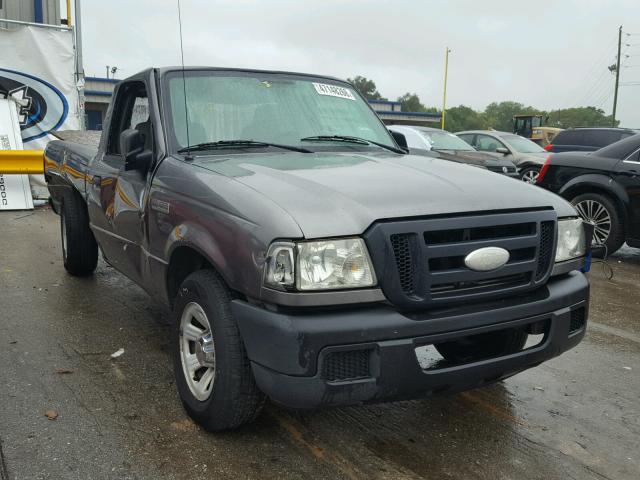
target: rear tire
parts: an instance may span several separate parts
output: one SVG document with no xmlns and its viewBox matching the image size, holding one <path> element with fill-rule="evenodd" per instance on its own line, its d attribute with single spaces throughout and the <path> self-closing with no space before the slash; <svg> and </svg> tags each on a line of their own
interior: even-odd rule
<svg viewBox="0 0 640 480">
<path fill-rule="evenodd" d="M 606 246 L 606 255 L 614 254 L 624 244 L 625 238 L 625 228 L 620 214 L 613 200 L 607 196 L 597 193 L 584 193 L 573 198 L 571 202 L 576 208 L 579 214 L 585 222 L 593 224 L 595 229 L 594 233 L 593 244 Z"/>
<path fill-rule="evenodd" d="M 178 392 L 184 407 L 190 417 L 208 431 L 217 431 L 233 429 L 256 420 L 264 404 L 265 396 L 257 387 L 239 330 L 231 312 L 230 303 L 232 299 L 231 293 L 219 276 L 212 270 L 200 270 L 188 276 L 180 287 L 174 308 L 174 323 L 172 337 L 174 370 Z"/>
<path fill-rule="evenodd" d="M 442 356 L 446 360 L 455 364 L 472 362 L 488 358 L 506 355 L 522 350 L 526 342 L 528 334 L 524 331 L 519 329 L 511 329 L 501 331 L 475 335 L 471 338 L 465 338 L 458 340 L 434 345 L 437 350 Z"/>
<path fill-rule="evenodd" d="M 68 273 L 75 276 L 84 276 L 92 274 L 96 269 L 98 258 L 98 246 L 92 231 L 89 226 L 89 220 L 86 206 L 75 191 L 64 196 L 60 213 L 61 236 L 63 260 L 64 266 Z"/>
</svg>

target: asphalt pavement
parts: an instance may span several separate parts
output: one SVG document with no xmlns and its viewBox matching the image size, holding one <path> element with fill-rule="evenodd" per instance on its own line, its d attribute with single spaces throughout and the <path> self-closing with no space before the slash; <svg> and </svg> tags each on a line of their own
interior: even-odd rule
<svg viewBox="0 0 640 480">
<path fill-rule="evenodd" d="M 46 207 L 32 212 L 0 212 L 0 479 L 123 479 L 326 478 L 413 479 L 417 478 L 502 479 L 640 479 L 640 250 L 624 248 L 621 253 L 595 265 L 589 276 L 592 283 L 592 302 L 588 333 L 582 343 L 564 355 L 500 383 L 474 391 L 405 402 L 295 413 L 269 404 L 258 422 L 233 433 L 208 434 L 187 419 L 176 393 L 168 348 L 170 314 L 152 300 L 140 289 L 101 261 L 93 278 L 76 279 L 65 273 L 61 260 L 58 217 Z M 110 356 L 121 348 L 125 351 L 118 358 Z"/>
</svg>

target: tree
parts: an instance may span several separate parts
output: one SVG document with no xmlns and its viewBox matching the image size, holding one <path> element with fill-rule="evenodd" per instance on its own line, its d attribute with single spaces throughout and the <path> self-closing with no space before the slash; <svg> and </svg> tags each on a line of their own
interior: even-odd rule
<svg viewBox="0 0 640 480">
<path fill-rule="evenodd" d="M 425 106 L 421 102 L 417 94 L 406 93 L 396 100 L 401 103 L 401 108 L 403 112 L 425 112 L 426 110 Z"/>
<path fill-rule="evenodd" d="M 563 109 L 552 111 L 548 113 L 548 120 L 545 125 L 556 127 L 564 128 L 584 126 L 587 127 L 595 127 L 599 126 L 610 127 L 613 121 L 611 115 L 606 115 L 602 109 L 591 106 L 587 107 L 582 107 Z M 620 122 L 616 120 L 616 127 Z"/>
<path fill-rule="evenodd" d="M 421 103 L 420 99 L 416 93 L 406 93 L 396 100 L 401 103 L 401 107 L 403 112 L 412 112 L 433 113 L 437 113 L 440 111 L 434 107 L 427 107 Z"/>
<path fill-rule="evenodd" d="M 378 91 L 376 85 L 374 81 L 358 75 L 352 79 L 348 78 L 347 81 L 354 85 L 355 88 L 368 100 L 386 100 Z"/>
<path fill-rule="evenodd" d="M 484 114 L 476 111 L 469 107 L 464 105 L 450 108 L 446 112 L 445 125 L 445 129 L 451 132 L 455 132 L 464 130 L 487 129 L 487 126 Z"/>
</svg>

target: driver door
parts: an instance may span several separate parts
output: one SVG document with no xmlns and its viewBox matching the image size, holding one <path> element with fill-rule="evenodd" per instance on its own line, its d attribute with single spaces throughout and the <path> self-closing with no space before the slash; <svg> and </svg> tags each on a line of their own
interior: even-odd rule
<svg viewBox="0 0 640 480">
<path fill-rule="evenodd" d="M 145 143 L 145 149 L 153 150 L 153 126 L 149 117 L 149 105 L 145 81 L 129 81 L 118 86 L 104 155 L 97 164 L 94 173 L 93 189 L 94 207 L 99 210 L 99 216 L 103 221 L 98 230 L 104 255 L 113 266 L 139 284 L 142 279 L 144 243 L 146 235 L 144 208 L 147 189 L 147 170 L 127 170 L 120 149 L 120 134 L 127 129 L 137 129 L 143 136 Z"/>
<path fill-rule="evenodd" d="M 515 163 L 515 159 L 512 151 L 510 148 L 497 138 L 489 135 L 481 134 L 477 134 L 474 140 L 473 146 L 479 151 L 489 153 L 499 158 L 505 158 Z M 506 154 L 500 153 L 496 151 L 499 148 L 504 148 L 510 153 Z"/>
</svg>

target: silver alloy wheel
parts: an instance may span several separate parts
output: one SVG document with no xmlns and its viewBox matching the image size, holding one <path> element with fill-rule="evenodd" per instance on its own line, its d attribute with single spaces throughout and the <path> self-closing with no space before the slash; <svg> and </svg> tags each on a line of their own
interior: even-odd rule
<svg viewBox="0 0 640 480">
<path fill-rule="evenodd" d="M 210 322 L 201 306 L 194 302 L 189 302 L 184 309 L 180 321 L 179 346 L 184 377 L 191 393 L 197 400 L 204 401 L 208 399 L 212 391 L 216 372 L 215 351 Z"/>
<path fill-rule="evenodd" d="M 535 184 L 537 179 L 539 175 L 539 172 L 533 169 L 527 171 L 523 174 L 522 179 L 525 183 Z"/>
<path fill-rule="evenodd" d="M 65 260 L 66 262 L 67 254 L 67 238 L 66 225 L 66 221 L 64 213 L 62 213 L 61 216 L 61 230 L 62 244 L 62 248 L 63 260 Z"/>
<path fill-rule="evenodd" d="M 611 232 L 611 217 L 605 206 L 594 200 L 584 200 L 574 205 L 578 213 L 584 221 L 590 224 L 594 227 L 594 243 L 600 245 L 605 244 Z"/>
</svg>

